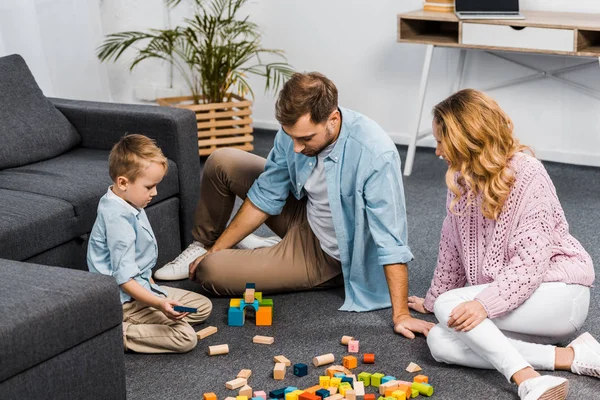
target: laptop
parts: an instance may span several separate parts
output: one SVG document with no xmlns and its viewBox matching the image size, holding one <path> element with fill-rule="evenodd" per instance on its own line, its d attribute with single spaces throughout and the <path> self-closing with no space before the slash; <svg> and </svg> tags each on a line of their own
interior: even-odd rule
<svg viewBox="0 0 600 400">
<path fill-rule="evenodd" d="M 526 19 L 519 11 L 519 0 L 455 0 L 455 13 L 459 19 Z"/>
</svg>

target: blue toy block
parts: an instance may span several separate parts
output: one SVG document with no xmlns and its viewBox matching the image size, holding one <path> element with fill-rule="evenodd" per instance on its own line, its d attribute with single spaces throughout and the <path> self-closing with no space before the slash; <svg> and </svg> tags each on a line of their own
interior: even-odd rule
<svg viewBox="0 0 600 400">
<path fill-rule="evenodd" d="M 258 311 L 259 305 L 259 301 L 255 299 L 253 303 L 247 303 L 242 299 L 240 303 L 240 309 L 244 309 L 248 306 L 249 306 L 253 307 L 255 311 Z"/>
<path fill-rule="evenodd" d="M 320 389 L 315 392 L 315 396 L 316 395 L 324 399 L 331 396 L 329 390 L 325 389 Z"/>
<path fill-rule="evenodd" d="M 288 387 L 284 389 L 284 394 L 290 393 L 299 389 L 296 387 Z"/>
<path fill-rule="evenodd" d="M 272 398 L 277 399 L 281 399 L 285 397 L 285 389 L 287 388 L 283 388 L 275 390 L 269 392 L 269 397 Z"/>
<path fill-rule="evenodd" d="M 255 283 L 246 283 L 246 289 L 256 289 L 256 287 Z"/>
<path fill-rule="evenodd" d="M 245 310 L 242 308 L 230 307 L 228 313 L 228 325 L 231 326 L 243 326 L 245 321 Z"/>
<path fill-rule="evenodd" d="M 335 372 L 334 377 L 338 378 L 342 378 L 345 377 L 345 374 L 340 372 L 337 373 L 336 374 Z"/>
<path fill-rule="evenodd" d="M 353 387 L 354 378 L 345 376 L 341 378 L 341 383 L 348 382 Z"/>
<path fill-rule="evenodd" d="M 388 382 L 388 381 L 397 380 L 396 377 L 390 376 L 383 376 L 385 377 L 381 378 L 381 382 L 382 384 Z"/>
<path fill-rule="evenodd" d="M 298 376 L 299 377 L 306 376 L 308 373 L 308 367 L 307 365 L 302 363 L 298 363 L 293 366 L 294 375 Z"/>
</svg>

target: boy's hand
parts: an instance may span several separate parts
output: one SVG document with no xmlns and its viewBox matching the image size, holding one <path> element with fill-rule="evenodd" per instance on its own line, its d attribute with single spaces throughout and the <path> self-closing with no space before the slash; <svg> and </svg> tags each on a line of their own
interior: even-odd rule
<svg viewBox="0 0 600 400">
<path fill-rule="evenodd" d="M 174 320 L 180 320 L 186 317 L 186 316 L 190 314 L 186 312 L 182 313 L 174 311 L 173 306 L 180 306 L 184 305 L 177 301 L 169 299 L 163 299 L 159 305 L 159 310 L 165 314 L 169 319 Z"/>
<path fill-rule="evenodd" d="M 487 312 L 481 303 L 475 299 L 471 301 L 463 302 L 453 309 L 447 324 L 449 328 L 453 328 L 457 331 L 468 332 L 477 326 L 487 318 L 488 316 Z"/>
<path fill-rule="evenodd" d="M 430 312 L 424 308 L 424 298 L 419 297 L 415 296 L 411 296 L 409 297 L 408 298 L 408 307 L 413 310 L 423 314 L 429 314 Z"/>
</svg>

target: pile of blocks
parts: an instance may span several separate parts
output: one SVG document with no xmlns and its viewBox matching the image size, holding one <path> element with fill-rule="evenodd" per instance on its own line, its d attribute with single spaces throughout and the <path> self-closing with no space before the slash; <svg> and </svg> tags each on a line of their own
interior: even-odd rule
<svg viewBox="0 0 600 400">
<path fill-rule="evenodd" d="M 273 299 L 262 299 L 262 292 L 255 292 L 255 283 L 247 283 L 243 298 L 234 298 L 230 300 L 230 305 L 228 313 L 228 326 L 243 326 L 245 322 L 245 317 L 246 307 L 251 307 L 255 310 L 256 326 L 271 326 L 273 317 Z"/>
</svg>

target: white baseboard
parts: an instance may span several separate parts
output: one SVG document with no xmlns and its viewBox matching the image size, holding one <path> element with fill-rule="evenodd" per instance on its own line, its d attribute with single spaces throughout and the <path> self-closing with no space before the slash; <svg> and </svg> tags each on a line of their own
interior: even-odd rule
<svg viewBox="0 0 600 400">
<path fill-rule="evenodd" d="M 600 153 L 571 152 L 564 150 L 534 149 L 537 158 L 547 161 L 587 166 L 600 167 Z M 410 133 L 391 132 L 387 133 L 392 138 L 393 142 L 399 145 L 408 145 L 411 137 Z M 253 126 L 260 129 L 279 130 L 280 126 L 277 121 L 263 120 L 254 120 Z M 435 147 L 435 141 L 431 136 L 420 140 L 418 143 L 420 147 Z"/>
</svg>

